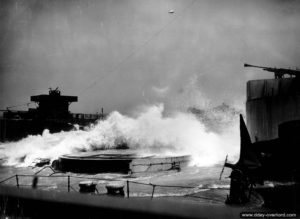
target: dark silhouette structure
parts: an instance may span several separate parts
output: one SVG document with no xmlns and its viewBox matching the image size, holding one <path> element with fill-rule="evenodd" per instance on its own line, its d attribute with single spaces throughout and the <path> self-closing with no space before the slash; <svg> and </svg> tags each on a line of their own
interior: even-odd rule
<svg viewBox="0 0 300 219">
<path fill-rule="evenodd" d="M 31 96 L 31 101 L 35 102 L 38 104 L 38 108 L 36 110 L 36 115 L 34 116 L 44 119 L 67 119 L 71 117 L 71 113 L 69 111 L 69 105 L 73 102 L 77 102 L 79 97 L 75 96 L 62 96 L 60 92 L 57 87 L 54 91 L 50 87 L 49 93 L 48 95 L 42 94 L 44 95 Z"/>
<path fill-rule="evenodd" d="M 241 115 L 240 117 L 240 134 L 241 138 L 240 157 L 236 164 L 232 164 L 225 162 L 225 166 L 232 168 L 230 193 L 226 203 L 247 203 L 254 189 L 264 196 L 266 206 L 278 209 L 289 210 L 295 212 L 300 212 L 299 195 L 300 163 L 298 150 L 300 139 L 300 112 L 299 108 L 300 104 L 300 88 L 299 78 L 295 77 L 293 78 L 285 78 L 262 80 L 255 80 L 247 82 L 247 100 L 246 105 L 247 127 Z M 272 188 L 264 186 L 265 181 L 274 182 Z M 262 185 L 256 188 L 255 185 Z"/>
<path fill-rule="evenodd" d="M 284 75 L 288 75 L 296 77 L 299 77 L 300 73 L 300 70 L 296 69 L 295 70 L 291 69 L 279 68 L 266 67 L 253 65 L 245 63 L 244 66 L 245 67 L 251 67 L 260 68 L 264 70 L 265 71 L 273 72 L 275 77 L 275 79 L 279 79 L 284 77 Z"/>
<path fill-rule="evenodd" d="M 78 101 L 78 96 L 63 96 L 58 88 L 54 89 L 49 88 L 49 94 L 44 94 L 33 96 L 31 96 L 31 101 L 37 104 L 37 108 L 29 108 L 28 111 L 15 111 L 10 109 L 13 107 L 9 107 L 5 110 L 3 110 L 3 118 L 0 119 L 0 141 L 9 141 L 18 140 L 29 135 L 43 134 L 41 133 L 47 128 L 51 133 L 71 130 L 74 126 L 75 123 L 82 127 L 99 119 L 103 119 L 104 117 L 103 108 L 101 114 L 85 114 L 79 113 L 75 114 L 70 112 L 69 109 L 70 104 Z"/>
</svg>

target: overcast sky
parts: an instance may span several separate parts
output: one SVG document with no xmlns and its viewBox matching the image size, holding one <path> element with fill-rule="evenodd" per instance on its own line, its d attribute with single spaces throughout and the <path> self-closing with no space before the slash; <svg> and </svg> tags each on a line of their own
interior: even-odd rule
<svg viewBox="0 0 300 219">
<path fill-rule="evenodd" d="M 244 62 L 253 64 L 284 68 L 300 66 L 299 60 L 300 54 L 300 1 L 287 0 L 283 1 L 200 0 L 90 0 L 9 0 L 0 2 L 0 109 L 28 102 L 31 95 L 47 93 L 49 87 L 59 87 L 62 94 L 79 96 L 79 102 L 72 104 L 71 112 L 96 113 L 103 106 L 105 111 L 118 110 L 126 114 L 142 104 L 165 103 L 166 107 L 173 108 L 189 106 L 201 106 L 204 101 L 214 104 L 227 103 L 243 106 L 245 101 L 246 80 L 273 77 L 270 73 L 243 67 Z M 174 13 L 168 12 L 174 9 Z"/>
</svg>

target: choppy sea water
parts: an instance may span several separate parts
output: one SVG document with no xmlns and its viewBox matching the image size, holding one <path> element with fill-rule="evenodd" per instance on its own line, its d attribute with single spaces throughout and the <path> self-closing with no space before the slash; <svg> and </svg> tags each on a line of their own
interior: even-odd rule
<svg viewBox="0 0 300 219">
<path fill-rule="evenodd" d="M 141 197 L 145 198 L 153 196 L 153 198 L 186 199 L 192 201 L 223 204 L 229 191 L 229 187 L 230 181 L 228 177 L 230 173 L 230 169 L 225 169 L 221 180 L 219 180 L 220 173 L 222 169 L 221 165 L 206 167 L 187 167 L 179 171 L 168 171 L 135 175 L 109 173 L 93 174 L 58 173 L 54 174 L 50 177 L 48 176 L 54 172 L 51 169 L 47 168 L 38 173 L 38 189 L 50 191 L 68 191 L 68 176 L 70 176 L 70 192 L 79 192 L 79 183 L 83 181 L 92 181 L 98 184 L 96 187 L 99 195 L 106 194 L 106 185 L 113 183 L 124 184 L 124 189 L 127 197 L 127 185 L 129 185 L 129 197 L 136 198 Z M 17 182 L 16 175 L 18 175 L 18 183 L 20 187 L 30 188 L 32 185 L 33 175 L 41 169 L 36 167 L 24 167 L 0 166 L 0 182 L 12 176 L 12 178 L 0 184 L 4 185 L 17 186 Z M 153 185 L 156 186 L 153 193 Z"/>
</svg>

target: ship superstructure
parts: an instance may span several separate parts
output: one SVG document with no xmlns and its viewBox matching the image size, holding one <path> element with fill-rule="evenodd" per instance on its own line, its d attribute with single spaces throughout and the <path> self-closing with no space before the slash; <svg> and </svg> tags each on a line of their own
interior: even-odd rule
<svg viewBox="0 0 300 219">
<path fill-rule="evenodd" d="M 77 96 L 63 96 L 58 88 L 54 89 L 50 89 L 48 94 L 44 94 L 31 96 L 30 101 L 37 103 L 37 108 L 30 108 L 26 111 L 13 111 L 8 108 L 3 112 L 3 116 L 0 120 L 0 142 L 18 140 L 29 135 L 41 134 L 46 128 L 52 133 L 62 131 L 62 130 L 67 131 L 72 129 L 74 124 L 78 124 L 80 126 L 85 126 L 99 119 L 103 119 L 104 117 L 103 108 L 101 114 L 95 114 L 71 113 L 69 110 L 69 104 L 79 101 Z"/>
<path fill-rule="evenodd" d="M 253 80 L 247 82 L 247 98 L 246 107 L 247 127 L 242 116 L 240 118 L 241 147 L 239 160 L 235 165 L 225 162 L 225 166 L 232 168 L 231 179 L 230 194 L 227 201 L 229 203 L 244 203 L 248 202 L 254 188 L 264 195 L 266 204 L 294 211 L 299 211 L 299 200 L 296 198 L 299 193 L 300 165 L 298 148 L 300 140 L 300 70 L 294 70 L 286 69 L 281 69 L 265 67 L 261 67 L 264 70 L 274 72 L 275 79 Z M 272 189 L 265 186 L 266 182 L 272 182 Z M 245 67 L 260 67 L 246 64 L 245 64 Z M 257 185 L 264 186 L 259 188 Z M 283 77 L 286 75 L 290 77 Z"/>
</svg>

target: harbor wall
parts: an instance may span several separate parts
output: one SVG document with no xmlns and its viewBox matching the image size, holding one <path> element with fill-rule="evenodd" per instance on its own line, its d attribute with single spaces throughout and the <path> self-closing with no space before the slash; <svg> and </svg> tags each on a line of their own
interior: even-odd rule
<svg viewBox="0 0 300 219">
<path fill-rule="evenodd" d="M 247 100 L 246 105 L 247 127 L 253 142 L 274 139 L 278 137 L 278 125 L 284 122 L 295 120 L 300 120 L 300 86 L 299 79 L 293 78 L 284 78 L 280 79 L 252 80 L 247 82 Z"/>
</svg>

